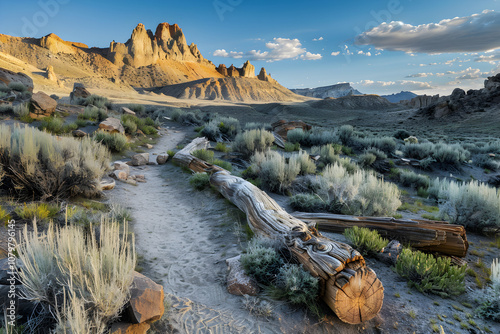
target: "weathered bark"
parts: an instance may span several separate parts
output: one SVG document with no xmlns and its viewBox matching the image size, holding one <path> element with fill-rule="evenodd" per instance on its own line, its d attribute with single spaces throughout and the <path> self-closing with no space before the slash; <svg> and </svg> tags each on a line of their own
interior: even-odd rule
<svg viewBox="0 0 500 334">
<path fill-rule="evenodd" d="M 200 137 L 195 139 L 181 150 L 174 155 L 173 160 L 175 162 L 190 169 L 195 172 L 200 173 L 206 172 L 210 174 L 217 171 L 224 171 L 226 170 L 216 165 L 211 164 L 198 158 L 190 154 L 194 151 L 201 149 L 207 149 L 209 142 L 206 138 Z"/>
<path fill-rule="evenodd" d="M 320 278 L 321 297 L 332 309 L 342 321 L 352 324 L 356 324 L 373 318 L 381 309 L 383 301 L 383 286 L 371 269 L 367 268 L 364 259 L 360 253 L 343 243 L 336 242 L 324 237 L 314 228 L 287 213 L 271 198 L 264 192 L 250 183 L 225 171 L 215 171 L 210 164 L 206 172 L 213 172 L 210 182 L 220 193 L 246 214 L 250 228 L 258 235 L 276 239 L 283 240 L 300 263 L 314 276 Z M 183 149 L 174 156 L 174 160 L 185 166 L 190 166 L 199 169 L 202 164 L 194 158 L 189 158 L 190 150 L 200 148 L 201 141 Z"/>
<path fill-rule="evenodd" d="M 451 224 L 443 221 L 414 220 L 406 219 L 396 219 L 389 217 L 360 217 L 322 213 L 310 213 L 294 212 L 293 216 L 308 222 L 318 224 L 318 229 L 329 232 L 341 233 L 347 228 L 355 226 L 364 227 L 378 231 L 382 236 L 391 238 L 410 243 L 412 247 L 425 251 L 436 252 L 451 256 L 465 257 L 468 249 L 468 243 L 464 226 Z"/>
</svg>

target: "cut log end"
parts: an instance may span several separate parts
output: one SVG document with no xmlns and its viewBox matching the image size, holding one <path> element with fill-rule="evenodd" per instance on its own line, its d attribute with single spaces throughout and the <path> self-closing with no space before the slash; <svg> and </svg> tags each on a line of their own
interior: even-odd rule
<svg viewBox="0 0 500 334">
<path fill-rule="evenodd" d="M 342 321 L 351 324 L 358 324 L 370 320 L 378 314 L 382 307 L 384 295 L 384 289 L 380 281 L 372 270 L 366 267 L 363 267 L 354 272 L 346 272 L 342 271 L 339 275 L 343 275 L 342 279 L 331 279 L 326 282 L 326 289 L 324 297 L 325 301 Z"/>
</svg>

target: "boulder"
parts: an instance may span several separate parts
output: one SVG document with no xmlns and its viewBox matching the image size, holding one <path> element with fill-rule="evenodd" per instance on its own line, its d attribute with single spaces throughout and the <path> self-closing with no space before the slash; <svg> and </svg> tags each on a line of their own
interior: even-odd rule
<svg viewBox="0 0 500 334">
<path fill-rule="evenodd" d="M 227 286 L 228 292 L 234 295 L 249 295 L 253 296 L 260 292 L 256 281 L 245 273 L 240 261 L 240 255 L 226 260 L 228 267 Z"/>
<path fill-rule="evenodd" d="M 136 113 L 130 109 L 126 107 L 121 107 L 122 114 L 130 115 L 134 115 L 135 117 Z"/>
<path fill-rule="evenodd" d="M 450 97 L 451 100 L 458 100 L 466 96 L 466 94 L 464 90 L 459 88 L 455 88 L 452 93 Z"/>
<path fill-rule="evenodd" d="M 74 83 L 74 86 L 72 91 L 70 94 L 70 100 L 72 101 L 77 98 L 86 98 L 90 96 L 91 95 L 89 91 L 85 88 L 83 84 L 79 83 Z"/>
<path fill-rule="evenodd" d="M 25 74 L 20 72 L 16 73 L 12 71 L 2 68 L 0 68 L 0 82 L 2 82 L 6 85 L 8 85 L 12 82 L 17 82 L 21 83 L 25 86 L 27 87 L 28 91 L 32 92 L 34 86 L 33 81 L 30 77 Z"/>
<path fill-rule="evenodd" d="M 130 167 L 126 163 L 119 161 L 115 161 L 113 165 L 114 170 L 122 170 L 126 172 L 128 176 L 130 173 Z"/>
<path fill-rule="evenodd" d="M 135 272 L 133 282 L 130 291 L 131 297 L 125 308 L 125 313 L 123 319 L 132 323 L 139 323 L 150 322 L 158 320 L 161 318 L 164 312 L 164 295 L 163 286 L 157 284 L 147 277 L 139 273 Z"/>
<path fill-rule="evenodd" d="M 87 136 L 87 133 L 81 130 L 77 129 L 78 130 L 73 130 L 72 133 L 73 137 L 77 138 L 81 138 Z"/>
<path fill-rule="evenodd" d="M 121 180 L 124 181 L 128 179 L 129 177 L 128 173 L 126 171 L 122 170 L 115 170 L 109 175 L 113 178 L 117 180 Z"/>
<path fill-rule="evenodd" d="M 134 166 L 140 166 L 147 165 L 149 161 L 149 153 L 141 153 L 133 156 L 132 155 L 131 161 L 131 165 Z"/>
<path fill-rule="evenodd" d="M 40 91 L 32 95 L 30 102 L 30 114 L 31 118 L 35 119 L 39 119 L 50 116 L 54 113 L 57 106 L 57 102 L 45 93 Z"/>
<path fill-rule="evenodd" d="M 159 154 L 156 159 L 156 161 L 159 165 L 163 165 L 164 164 L 168 161 L 169 157 L 169 155 L 167 154 Z"/>
<path fill-rule="evenodd" d="M 120 119 L 112 117 L 109 117 L 103 121 L 99 124 L 99 129 L 111 133 L 119 133 L 124 134 L 125 130 L 122 124 L 121 123 Z"/>
<path fill-rule="evenodd" d="M 115 185 L 116 187 L 116 183 L 113 179 L 107 178 L 103 178 L 100 182 L 101 190 L 105 191 L 114 189 Z"/>
<path fill-rule="evenodd" d="M 121 322 L 117 322 L 119 323 L 114 323 L 111 327 L 109 334 L 146 334 L 150 327 L 151 326 L 147 323 L 133 324 Z"/>
</svg>

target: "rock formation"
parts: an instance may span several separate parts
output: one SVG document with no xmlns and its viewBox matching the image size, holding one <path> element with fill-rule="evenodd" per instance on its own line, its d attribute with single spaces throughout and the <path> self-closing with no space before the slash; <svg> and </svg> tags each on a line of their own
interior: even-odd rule
<svg viewBox="0 0 500 334">
<path fill-rule="evenodd" d="M 319 87 L 315 88 L 295 89 L 291 89 L 291 91 L 297 94 L 309 97 L 322 98 L 320 99 L 331 98 L 337 98 L 352 95 L 362 95 L 362 93 L 353 88 L 349 83 L 341 83 L 341 84 Z"/>
<path fill-rule="evenodd" d="M 49 50 L 54 53 L 68 53 L 72 54 L 77 52 L 77 48 L 83 48 L 88 49 L 88 46 L 82 43 L 76 43 L 65 41 L 56 35 L 52 33 L 46 36 L 45 36 L 40 39 L 40 46 Z"/>
<path fill-rule="evenodd" d="M 417 109 L 422 108 L 429 106 L 438 102 L 440 98 L 439 94 L 432 96 L 424 95 L 420 95 L 406 101 L 402 101 L 401 103 L 406 106 Z"/>
<path fill-rule="evenodd" d="M 34 119 L 39 119 L 50 116 L 54 113 L 57 106 L 57 102 L 45 93 L 40 91 L 32 95 L 30 103 L 30 117 Z"/>
<path fill-rule="evenodd" d="M 230 77 L 240 77 L 240 72 L 238 68 L 237 68 L 233 65 L 231 65 L 227 70 L 227 76 Z"/>
<path fill-rule="evenodd" d="M 389 102 L 394 103 L 399 103 L 403 101 L 411 100 L 412 98 L 417 97 L 417 94 L 414 93 L 409 91 L 402 91 L 399 93 L 388 95 L 381 95 L 381 97 L 386 98 Z"/>
<path fill-rule="evenodd" d="M 32 92 L 33 90 L 33 81 L 30 77 L 25 74 L 20 72 L 18 73 L 2 68 L 0 68 L 0 83 L 3 83 L 8 86 L 11 82 L 17 82 L 21 83 L 25 86 L 27 87 L 28 91 Z"/>
<path fill-rule="evenodd" d="M 255 75 L 255 67 L 247 60 L 244 64 L 240 72 L 241 77 L 253 78 L 257 77 Z"/>
<path fill-rule="evenodd" d="M 227 77 L 228 75 L 228 71 L 225 64 L 220 64 L 216 69 L 218 73 L 220 73 L 222 76 Z"/>
<path fill-rule="evenodd" d="M 266 81 L 272 83 L 276 83 L 278 82 L 269 75 L 271 74 L 267 74 L 267 73 L 264 67 L 262 67 L 260 72 L 258 76 L 258 79 L 262 81 Z"/>
</svg>

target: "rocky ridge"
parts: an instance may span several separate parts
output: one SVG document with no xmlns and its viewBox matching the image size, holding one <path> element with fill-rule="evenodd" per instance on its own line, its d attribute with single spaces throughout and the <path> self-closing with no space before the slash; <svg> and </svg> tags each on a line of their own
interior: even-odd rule
<svg viewBox="0 0 500 334">
<path fill-rule="evenodd" d="M 291 89 L 291 91 L 297 94 L 309 97 L 319 98 L 323 99 L 328 98 L 338 98 L 346 96 L 355 95 L 362 95 L 362 93 L 355 89 L 348 83 L 341 83 L 333 85 L 314 88 L 295 89 Z"/>
</svg>

